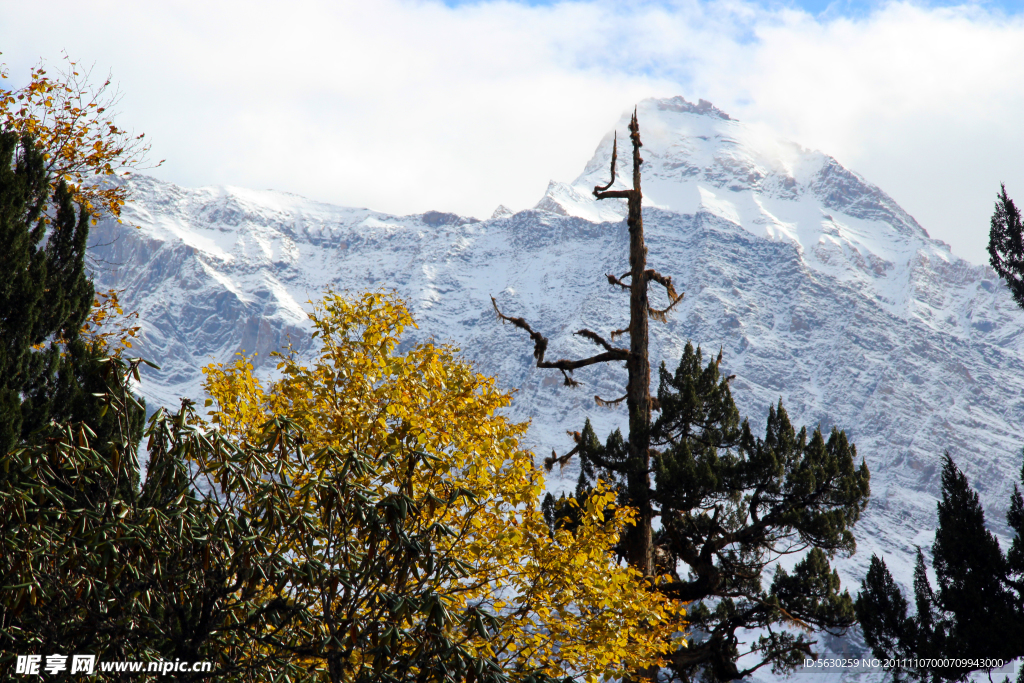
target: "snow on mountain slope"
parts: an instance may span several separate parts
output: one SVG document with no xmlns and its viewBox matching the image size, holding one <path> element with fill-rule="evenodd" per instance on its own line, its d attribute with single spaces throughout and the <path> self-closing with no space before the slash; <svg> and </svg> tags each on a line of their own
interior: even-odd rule
<svg viewBox="0 0 1024 683">
<path fill-rule="evenodd" d="M 732 392 L 756 431 L 762 430 L 768 406 L 782 399 L 794 423 L 846 429 L 872 471 L 872 501 L 857 531 L 861 551 L 840 566 L 844 583 L 854 591 L 872 552 L 885 553 L 897 579 L 909 586 L 915 545 L 931 546 L 942 452 L 951 452 L 982 496 L 992 528 L 1006 538 L 1005 508 L 1020 467 L 1020 425 L 1024 417 L 1024 316 L 990 268 L 971 265 L 934 240 L 886 194 L 826 155 L 778 139 L 766 131 L 737 122 L 707 103 L 674 98 L 640 103 L 645 228 L 651 266 L 672 277 L 687 296 L 666 324 L 651 322 L 652 358 L 673 368 L 687 340 L 701 344 L 709 356 L 724 348 L 724 369 L 737 375 Z M 569 449 L 565 429 L 578 429 L 589 416 L 600 434 L 626 423 L 624 408 L 598 408 L 592 397 L 615 398 L 624 393 L 625 369 L 607 365 L 579 370 L 580 389 L 563 388 L 560 374 L 534 368 L 530 341 L 522 331 L 499 323 L 490 306 L 492 293 L 507 314 L 522 316 L 551 339 L 550 357 L 584 357 L 595 349 L 571 332 L 584 327 L 607 333 L 627 320 L 627 297 L 609 286 L 604 275 L 628 270 L 624 208 L 620 200 L 598 202 L 589 195 L 594 185 L 607 183 L 612 140 L 609 132 L 578 180 L 552 184 L 535 209 L 514 213 L 501 207 L 486 221 L 437 212 L 398 217 L 363 209 L 336 207 L 281 193 L 225 188 L 185 189 L 140 176 L 133 179 L 136 201 L 124 210 L 126 221 L 140 230 L 104 221 L 93 233 L 97 286 L 125 288 L 124 304 L 140 312 L 145 334 L 139 353 L 162 365 L 140 387 L 152 404 L 176 405 L 178 395 L 199 398 L 200 366 L 215 360 L 225 363 L 237 350 L 259 351 L 263 372 L 270 372 L 269 353 L 290 340 L 299 350 L 309 350 L 307 304 L 329 286 L 339 289 L 395 288 L 409 303 L 419 327 L 409 338 L 452 341 L 485 372 L 518 391 L 511 415 L 533 421 L 529 439 L 539 454 Z M 625 116 L 616 127 L 622 146 L 619 186 L 630 172 Z M 572 488 L 577 473 L 570 467 L 549 477 L 550 488 Z"/>
</svg>

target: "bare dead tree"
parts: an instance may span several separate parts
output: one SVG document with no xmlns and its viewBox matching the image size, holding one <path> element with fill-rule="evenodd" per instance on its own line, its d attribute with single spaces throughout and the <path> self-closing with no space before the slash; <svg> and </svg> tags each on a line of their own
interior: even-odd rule
<svg viewBox="0 0 1024 683">
<path fill-rule="evenodd" d="M 652 521 L 654 514 L 651 497 L 651 413 L 657 406 L 650 393 L 650 375 L 648 318 L 666 321 L 666 315 L 683 297 L 673 286 L 672 278 L 647 268 L 647 250 L 643 232 L 640 149 L 642 145 L 635 109 L 629 125 L 633 154 L 633 188 L 624 190 L 610 190 L 616 179 L 617 137 L 614 141 L 611 163 L 611 179 L 607 185 L 595 187 L 593 193 L 597 199 L 626 199 L 628 208 L 627 224 L 630 236 L 629 271 L 620 276 L 606 275 L 608 283 L 630 293 L 630 314 L 628 327 L 610 332 L 612 341 L 626 333 L 630 338 L 629 350 L 616 347 L 591 330 L 581 329 L 574 333 L 602 347 L 605 352 L 580 360 L 561 359 L 553 362 L 544 359 L 549 340 L 533 329 L 523 318 L 507 316 L 500 311 L 493 296 L 492 303 L 500 320 L 511 323 L 527 332 L 534 342 L 534 355 L 537 367 L 561 370 L 565 386 L 576 387 L 580 383 L 571 377 L 574 370 L 594 364 L 613 361 L 626 361 L 628 379 L 625 396 L 614 400 L 594 399 L 600 405 L 616 404 L 625 399 L 629 416 L 629 457 L 624 467 L 628 497 L 640 514 L 636 524 L 627 530 L 622 546 L 628 561 L 647 576 L 654 576 Z M 663 310 L 654 309 L 649 302 L 648 287 L 652 281 L 665 287 L 669 302 Z M 568 453 L 560 457 L 553 453 L 546 463 L 549 469 L 555 463 L 563 465 L 579 450 L 579 438 L 571 432 L 578 445 Z"/>
<path fill-rule="evenodd" d="M 664 660 L 671 680 L 722 683 L 742 679 L 766 665 L 778 672 L 792 672 L 811 652 L 813 631 L 840 635 L 855 622 L 853 601 L 829 563 L 834 553 L 852 554 L 856 546 L 852 530 L 870 495 L 868 467 L 855 465 L 856 449 L 838 428 L 826 439 L 820 429 L 796 431 L 781 404 L 769 408 L 765 437 L 756 439 L 732 400 L 729 377 L 719 376 L 724 348 L 705 368 L 701 351 L 687 344 L 675 374 L 660 366 L 658 395 L 651 397 L 648 319 L 664 320 L 681 299 L 670 278 L 648 268 L 641 209 L 640 135 L 635 111 L 629 126 L 633 150 L 633 189 L 614 190 L 617 140 L 613 144 L 610 182 L 593 190 L 597 199 L 627 199 L 631 269 L 620 276 L 606 275 L 608 283 L 630 294 L 630 324 L 604 337 L 586 328 L 574 333 L 602 347 L 602 353 L 580 360 L 545 361 L 548 340 L 523 319 L 504 315 L 493 302 L 499 318 L 528 332 L 533 340 L 537 367 L 561 370 L 569 387 L 578 385 L 571 372 L 596 363 L 624 360 L 629 374 L 625 396 L 610 402 L 594 396 L 599 405 L 626 402 L 629 414 L 629 438 L 614 430 L 602 446 L 588 420 L 580 432 L 569 432 L 576 446 L 562 457 L 553 452 L 545 465 L 564 464 L 577 455 L 582 466 L 576 496 L 586 495 L 597 478 L 614 481 L 624 502 L 638 511 L 637 525 L 627 528 L 616 550 L 646 576 L 670 576 L 656 588 L 671 599 L 686 603 L 691 640 Z M 573 511 L 547 498 L 545 516 L 552 528 L 573 528 Z M 778 567 L 768 588 L 761 583 L 767 567 L 783 555 L 806 554 L 790 573 Z M 648 287 L 653 281 L 668 293 L 668 305 L 659 311 L 651 306 Z M 630 674 L 631 682 L 659 680 L 659 666 Z M 629 350 L 611 344 L 624 333 L 630 336 Z M 660 530 L 653 534 L 653 517 L 660 517 Z"/>
</svg>

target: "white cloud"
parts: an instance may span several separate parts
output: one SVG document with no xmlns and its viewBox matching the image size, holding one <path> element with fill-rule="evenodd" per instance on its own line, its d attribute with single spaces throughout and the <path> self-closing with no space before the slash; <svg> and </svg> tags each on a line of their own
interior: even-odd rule
<svg viewBox="0 0 1024 683">
<path fill-rule="evenodd" d="M 134 3 L 0 0 L 0 48 L 13 76 L 23 75 L 41 55 L 54 62 L 62 49 L 102 70 L 112 69 L 124 92 L 122 123 L 147 133 L 157 158 L 168 158 L 158 176 L 185 185 L 215 183 L 287 190 L 323 200 L 399 213 L 438 209 L 485 217 L 500 203 L 523 209 L 539 200 L 549 179 L 571 180 L 581 171 L 601 137 L 624 109 L 643 97 L 681 94 L 693 100 L 703 96 L 740 119 L 765 123 L 798 142 L 824 150 L 886 189 L 935 235 L 975 262 L 982 262 L 988 217 L 1000 179 L 1024 202 L 1024 137 L 1018 116 L 1024 102 L 1024 24 L 974 7 L 936 9 L 893 3 L 859 19 L 818 20 L 793 9 L 767 9 L 741 0 L 618 3 L 600 0 L 531 7 L 509 2 L 484 2 L 456 7 L 410 0 L 261 2 L 229 1 Z M 36 36 L 23 31 L 25 25 L 46 26 Z"/>
</svg>

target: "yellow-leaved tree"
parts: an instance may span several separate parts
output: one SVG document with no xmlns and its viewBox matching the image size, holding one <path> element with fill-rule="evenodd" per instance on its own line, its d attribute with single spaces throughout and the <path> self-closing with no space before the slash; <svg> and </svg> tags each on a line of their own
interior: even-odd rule
<svg viewBox="0 0 1024 683">
<path fill-rule="evenodd" d="M 12 129 L 29 138 L 43 152 L 46 169 L 53 184 L 64 181 L 76 202 L 96 218 L 109 215 L 119 219 L 122 208 L 128 199 L 129 188 L 121 183 L 94 183 L 90 179 L 130 175 L 132 169 L 150 168 L 146 158 L 151 147 L 144 142 L 144 134 L 135 134 L 117 125 L 115 109 L 121 97 L 109 76 L 99 84 L 92 79 L 92 69 L 75 62 L 65 54 L 63 67 L 50 74 L 42 63 L 31 70 L 29 82 L 20 88 L 7 89 L 0 85 L 0 129 Z M 6 69 L 0 63 L 0 80 L 9 78 Z"/>
<path fill-rule="evenodd" d="M 213 426 L 245 450 L 265 439 L 270 421 L 284 420 L 301 434 L 302 450 L 274 473 L 294 489 L 293 512 L 297 520 L 307 508 L 319 510 L 319 522 L 292 542 L 295 561 L 309 573 L 293 572 L 291 600 L 311 606 L 311 618 L 293 651 L 337 681 L 369 680 L 396 658 L 408 660 L 441 636 L 415 636 L 419 627 L 449 625 L 440 639 L 515 680 L 570 676 L 591 680 L 621 676 L 650 666 L 682 643 L 683 611 L 656 592 L 636 570 L 619 564 L 609 550 L 634 513 L 614 505 L 615 493 L 601 488 L 587 500 L 574 530 L 548 528 L 538 502 L 544 483 L 532 455 L 518 444 L 528 425 L 510 422 L 498 412 L 512 401 L 491 379 L 478 373 L 449 346 L 420 342 L 403 353 L 397 351 L 404 328 L 414 324 L 401 299 L 378 291 L 352 299 L 329 291 L 311 316 L 321 351 L 308 367 L 291 351 L 280 356 L 281 379 L 265 388 L 255 376 L 249 357 L 204 369 Z M 346 482 L 358 484 L 360 494 L 342 499 L 323 486 L 326 474 L 344 469 Z M 360 506 L 393 524 L 385 534 Z M 200 466 L 215 474 L 228 465 L 205 463 Z M 411 671 L 420 676 L 428 665 L 413 662 Z M 322 581 L 316 577 L 322 571 L 336 572 Z M 307 495 L 323 488 L 326 498 Z"/>
</svg>

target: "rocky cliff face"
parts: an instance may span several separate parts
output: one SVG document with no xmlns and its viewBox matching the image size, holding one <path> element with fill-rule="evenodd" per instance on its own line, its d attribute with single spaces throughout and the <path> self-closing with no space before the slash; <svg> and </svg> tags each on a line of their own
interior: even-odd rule
<svg viewBox="0 0 1024 683">
<path fill-rule="evenodd" d="M 934 239 L 886 194 L 832 159 L 731 119 L 711 105 L 675 99 L 646 101 L 639 106 L 644 163 L 645 224 L 650 265 L 673 279 L 687 295 L 666 324 L 651 322 L 652 357 L 673 369 L 687 340 L 702 345 L 708 355 L 724 349 L 724 370 L 737 375 L 732 392 L 756 431 L 762 429 L 768 406 L 782 399 L 794 423 L 846 429 L 871 468 L 873 498 L 857 532 L 861 550 L 841 565 L 844 582 L 854 590 L 872 552 L 885 553 L 898 579 L 909 585 L 915 544 L 928 548 L 933 539 L 941 454 L 951 452 L 982 496 L 993 529 L 1005 537 L 1005 508 L 1021 463 L 1020 423 L 1024 420 L 1024 317 L 990 268 L 970 265 Z M 310 349 L 305 310 L 326 289 L 395 288 L 408 302 L 419 325 L 410 338 L 451 341 L 483 371 L 518 391 L 512 416 L 533 421 L 529 439 L 539 454 L 568 450 L 567 429 L 579 429 L 588 415 L 600 434 L 626 423 L 624 408 L 600 408 L 592 397 L 616 398 L 623 393 L 625 369 L 606 365 L 578 371 L 583 388 L 561 387 L 560 374 L 533 368 L 532 347 L 523 332 L 497 322 L 488 299 L 493 293 L 506 313 L 524 317 L 551 339 L 550 357 L 583 357 L 594 350 L 571 332 L 584 327 L 607 333 L 627 320 L 627 297 L 609 286 L 603 275 L 628 271 L 624 207 L 620 201 L 596 202 L 589 194 L 594 185 L 607 182 L 613 136 L 609 133 L 578 180 L 552 184 L 535 209 L 513 213 L 501 207 L 486 221 L 437 212 L 401 217 L 322 204 L 291 195 L 230 188 L 185 189 L 144 177 L 133 179 L 136 200 L 125 212 L 127 226 L 103 222 L 93 233 L 97 287 L 125 289 L 124 303 L 140 313 L 145 332 L 140 353 L 161 365 L 140 387 L 152 404 L 176 405 L 178 395 L 199 398 L 200 366 L 242 350 L 259 352 L 257 364 L 270 373 L 269 352 L 290 342 L 302 351 Z M 570 467 L 549 477 L 550 489 L 571 488 L 577 475 Z M 615 128 L 625 142 L 625 116 Z"/>
</svg>

